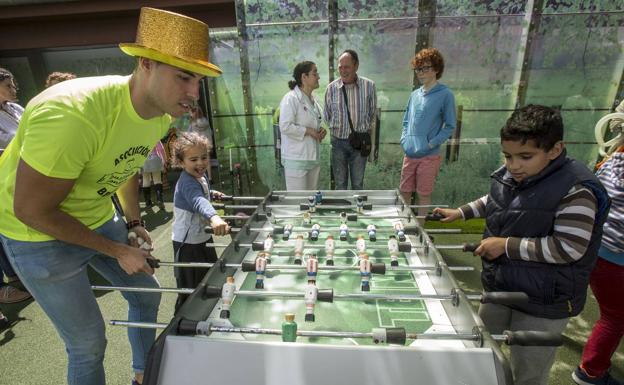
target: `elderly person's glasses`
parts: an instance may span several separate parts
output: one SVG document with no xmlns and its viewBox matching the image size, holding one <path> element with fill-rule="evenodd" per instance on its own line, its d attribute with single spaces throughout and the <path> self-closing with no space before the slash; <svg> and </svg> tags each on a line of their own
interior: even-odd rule
<svg viewBox="0 0 624 385">
<path fill-rule="evenodd" d="M 425 73 L 430 71 L 434 68 L 431 66 L 421 66 L 423 67 L 418 67 L 413 70 L 417 73 Z"/>
</svg>

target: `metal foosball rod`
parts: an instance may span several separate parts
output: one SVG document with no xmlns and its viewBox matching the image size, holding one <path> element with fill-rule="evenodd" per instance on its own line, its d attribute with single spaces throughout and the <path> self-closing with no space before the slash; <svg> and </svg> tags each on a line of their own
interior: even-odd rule
<svg viewBox="0 0 624 385">
<path fill-rule="evenodd" d="M 413 220 L 438 221 L 444 217 L 436 214 L 429 214 L 422 216 L 414 215 L 410 214 L 406 215 L 370 215 L 359 213 L 347 214 L 343 212 L 339 215 L 311 215 L 315 212 L 306 211 L 299 215 L 273 215 L 271 211 L 264 213 L 258 213 L 251 215 L 242 214 L 234 215 L 225 215 L 219 216 L 223 219 L 232 220 L 246 220 L 252 217 L 256 220 L 265 220 L 273 223 L 277 220 L 296 220 L 300 219 L 311 224 L 312 220 L 317 218 L 325 220 L 330 219 L 338 219 L 344 221 L 355 222 L 359 219 L 398 219 L 396 220 L 405 219 L 409 223 Z M 249 209 L 257 207 L 255 206 L 251 207 L 246 207 Z M 240 207 L 246 208 L 243 206 L 237 206 Z"/>
<path fill-rule="evenodd" d="M 291 331 L 294 337 L 311 337 L 316 338 L 320 337 L 333 338 L 365 338 L 370 339 L 376 344 L 405 345 L 408 340 L 462 340 L 475 341 L 479 346 L 483 346 L 483 335 L 476 327 L 469 333 L 408 333 L 403 327 L 394 327 L 392 328 L 375 328 L 370 332 L 354 332 L 295 330 Z M 215 326 L 209 321 L 197 321 L 185 319 L 181 319 L 177 326 L 178 335 L 194 336 L 199 335 L 208 336 L 213 333 L 225 333 L 271 335 L 282 336 L 283 342 L 294 342 L 294 339 L 286 339 L 284 329 L 276 329 L 249 327 L 235 327 Z M 534 331 L 504 331 L 503 334 L 489 336 L 496 341 L 501 341 L 508 345 L 531 346 L 561 346 L 563 342 L 562 334 Z M 115 320 L 111 320 L 109 325 L 140 328 L 163 329 L 169 325 L 162 323 L 147 323 Z"/>
<path fill-rule="evenodd" d="M 244 261 L 238 264 L 195 262 L 164 262 L 154 258 L 150 258 L 146 260 L 152 268 L 166 267 L 189 268 L 211 268 L 215 266 L 222 268 L 242 269 L 243 272 L 251 272 L 256 271 L 256 263 L 253 261 Z M 438 266 L 388 266 L 383 263 L 371 263 L 371 272 L 375 274 L 385 274 L 386 271 L 436 271 L 441 268 Z M 306 270 L 306 266 L 293 264 L 270 264 L 267 271 L 278 270 Z M 359 271 L 359 266 L 319 266 L 317 270 L 326 271 Z M 449 270 L 456 271 L 470 271 L 474 269 L 473 267 L 455 266 L 448 266 Z"/>
<path fill-rule="evenodd" d="M 317 204 L 321 204 L 325 201 L 345 200 L 352 199 L 366 201 L 368 200 L 368 195 L 364 194 L 354 194 L 349 196 L 329 195 L 324 195 L 320 189 L 319 191 L 315 192 L 313 196 Z M 281 201 L 286 199 L 307 200 L 312 196 L 310 195 L 294 195 L 280 194 L 280 192 L 275 192 L 267 197 L 268 201 L 273 202 Z M 261 201 L 265 199 L 265 197 L 257 196 L 237 196 L 225 195 L 218 200 L 224 202 L 243 201 Z M 410 208 L 434 208 L 439 207 L 446 208 L 450 206 L 444 205 L 429 204 L 427 205 L 406 205 Z M 398 196 L 390 197 L 374 196 L 375 200 L 383 200 L 395 202 L 400 198 Z"/>
<path fill-rule="evenodd" d="M 460 301 L 460 290 L 452 289 L 449 294 L 378 294 L 372 293 L 334 293 L 333 289 L 315 289 L 316 293 L 315 300 L 322 302 L 332 303 L 336 300 L 346 300 L 350 301 L 357 300 L 363 301 L 380 300 L 396 300 L 403 301 L 428 300 L 451 301 L 454 306 L 458 306 Z M 227 297 L 232 298 L 236 296 L 258 298 L 307 299 L 305 290 L 300 292 L 292 291 L 262 291 L 236 290 L 234 285 L 225 284 L 221 286 L 204 286 L 200 294 L 205 298 L 222 298 Z M 489 303 L 510 306 L 519 306 L 527 304 L 529 299 L 526 293 L 520 292 L 485 292 L 480 294 L 465 294 L 466 298 L 470 301 L 477 301 L 481 303 Z M 197 289 L 187 288 L 154 288 L 119 286 L 111 286 L 93 285 L 92 290 L 99 291 L 141 292 L 146 293 L 181 294 L 191 294 Z"/>
</svg>

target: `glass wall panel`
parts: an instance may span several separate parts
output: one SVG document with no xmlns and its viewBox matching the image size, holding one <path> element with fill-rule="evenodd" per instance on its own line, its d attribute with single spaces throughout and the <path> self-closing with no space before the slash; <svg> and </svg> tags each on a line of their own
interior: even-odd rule
<svg viewBox="0 0 624 385">
<path fill-rule="evenodd" d="M 109 75 L 113 74 L 122 75 L 128 75 L 134 70 L 136 63 L 136 59 L 123 53 L 117 46 L 113 47 L 100 47 L 88 49 L 55 50 L 42 53 L 46 67 L 49 72 L 70 72 L 74 73 L 79 77 Z"/>
<path fill-rule="evenodd" d="M 482 0 L 478 1 L 470 0 L 445 0 L 445 1 L 436 1 L 436 16 L 459 16 L 482 15 L 500 15 L 523 14 L 525 11 L 526 1 L 511 1 L 489 0 Z"/>
<path fill-rule="evenodd" d="M 328 4 L 324 1 L 306 0 L 297 0 L 293 1 L 283 0 L 272 1 L 260 0 L 245 0 L 246 24 L 263 23 L 288 22 L 295 22 L 317 20 L 327 20 Z"/>
<path fill-rule="evenodd" d="M 604 0 L 593 1 L 581 0 L 567 0 L 565 1 L 547 1 L 544 5 L 544 13 L 558 13 L 581 12 L 594 12 L 617 11 L 624 11 L 624 4 L 618 1 Z"/>
<path fill-rule="evenodd" d="M 314 93 L 315 97 L 323 104 L 324 92 L 328 83 L 328 48 L 327 25 L 302 24 L 300 25 L 276 26 L 261 26 L 248 29 L 247 51 L 249 56 L 249 65 L 251 96 L 255 112 L 268 112 L 279 107 L 280 101 L 289 90 L 288 81 L 293 80 L 292 74 L 296 64 L 302 61 L 311 61 L 316 63 L 320 77 L 319 87 Z"/>
<path fill-rule="evenodd" d="M 529 79 L 526 103 L 543 104 L 562 108 L 565 127 L 565 138 L 567 142 L 582 143 L 574 147 L 576 151 L 569 151 L 572 155 L 587 163 L 593 162 L 597 154 L 597 149 L 594 143 L 594 126 L 598 119 L 609 111 L 614 99 L 624 68 L 624 52 L 621 45 L 621 37 L 624 32 L 624 24 L 621 14 L 573 14 L 559 13 L 540 17 L 539 31 L 533 43 L 529 68 Z"/>
<path fill-rule="evenodd" d="M 413 0 L 373 0 L 363 1 L 337 0 L 338 10 L 338 19 L 373 18 L 404 17 L 412 17 L 417 16 L 417 8 L 418 2 Z"/>
</svg>

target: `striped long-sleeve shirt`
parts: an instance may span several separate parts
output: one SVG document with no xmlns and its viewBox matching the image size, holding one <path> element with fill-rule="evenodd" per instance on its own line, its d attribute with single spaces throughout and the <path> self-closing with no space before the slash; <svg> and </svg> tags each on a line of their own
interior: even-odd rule
<svg viewBox="0 0 624 385">
<path fill-rule="evenodd" d="M 553 235 L 542 237 L 508 237 L 506 241 L 506 253 L 509 258 L 528 261 L 556 264 L 565 264 L 579 260 L 587 250 L 591 236 L 598 203 L 593 193 L 587 188 L 577 184 L 571 188 L 566 196 L 561 200 L 555 214 Z M 488 196 L 487 195 L 459 208 L 465 219 L 484 217 Z"/>
<path fill-rule="evenodd" d="M 624 169 L 624 152 L 615 152 L 601 167 L 598 172 L 598 177 L 601 182 L 607 191 L 612 201 L 609 213 L 603 229 L 602 246 L 608 249 L 610 255 L 604 255 L 601 252 L 601 257 L 608 259 L 615 263 L 624 264 Z"/>
<path fill-rule="evenodd" d="M 349 111 L 355 132 L 365 132 L 373 129 L 376 121 L 377 99 L 375 85 L 373 81 L 364 77 L 358 76 L 356 82 L 352 84 L 344 84 L 341 78 L 337 79 L 328 85 L 325 95 L 324 118 L 328 125 L 332 136 L 340 139 L 344 139 L 348 138 L 350 131 L 347 110 L 341 88 L 345 87 L 349 104 Z"/>
</svg>

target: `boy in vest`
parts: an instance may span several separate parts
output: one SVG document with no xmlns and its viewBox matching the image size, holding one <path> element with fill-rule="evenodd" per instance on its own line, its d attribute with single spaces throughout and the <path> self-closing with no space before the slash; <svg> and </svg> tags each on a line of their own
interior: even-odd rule
<svg viewBox="0 0 624 385">
<path fill-rule="evenodd" d="M 602 226 L 609 208 L 609 199 L 604 188 L 590 170 L 580 163 L 567 157 L 563 139 L 563 123 L 558 111 L 544 106 L 529 105 L 514 112 L 501 130 L 501 146 L 505 161 L 504 165 L 493 173 L 489 194 L 457 209 L 436 208 L 434 212 L 444 216 L 443 222 L 480 217 L 485 217 L 486 223 L 483 239 L 474 254 L 482 257 L 483 268 L 481 276 L 484 291 L 525 292 L 529 298 L 528 304 L 513 307 L 495 304 L 480 304 L 479 314 L 489 331 L 498 335 L 504 330 L 530 330 L 563 333 L 570 318 L 580 313 L 585 303 L 589 275 L 595 263 L 602 234 Z M 511 366 L 515 385 L 547 384 L 549 371 L 554 361 L 556 347 L 533 347 L 511 346 Z"/>
</svg>

